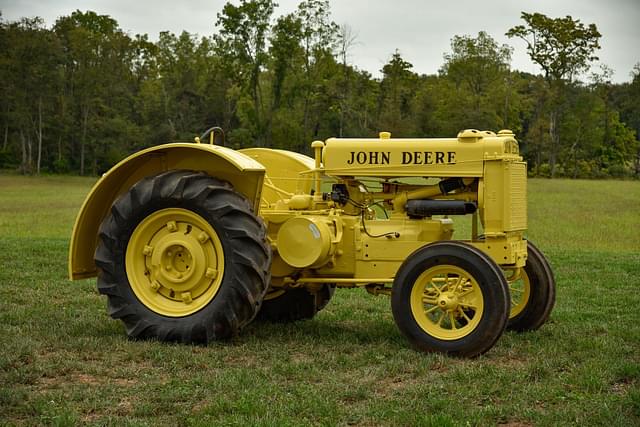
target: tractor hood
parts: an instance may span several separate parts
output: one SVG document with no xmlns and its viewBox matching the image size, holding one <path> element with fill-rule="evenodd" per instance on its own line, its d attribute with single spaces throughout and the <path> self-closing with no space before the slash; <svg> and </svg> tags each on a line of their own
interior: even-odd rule
<svg viewBox="0 0 640 427">
<path fill-rule="evenodd" d="M 323 151 L 323 163 L 327 175 L 340 176 L 414 177 L 419 176 L 450 177 L 482 177 L 485 160 L 503 160 L 511 158 L 515 161 L 521 161 L 517 143 L 511 131 L 504 130 L 496 134 L 488 131 L 466 130 L 459 133 L 457 138 L 417 139 L 404 138 L 400 139 L 393 139 L 388 132 L 380 132 L 380 138 L 356 139 L 331 138 L 326 141 Z"/>
</svg>

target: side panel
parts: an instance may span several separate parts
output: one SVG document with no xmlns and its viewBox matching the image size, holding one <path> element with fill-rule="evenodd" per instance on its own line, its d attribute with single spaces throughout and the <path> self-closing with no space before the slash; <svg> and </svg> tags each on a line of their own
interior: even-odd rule
<svg viewBox="0 0 640 427">
<path fill-rule="evenodd" d="M 342 139 L 332 138 L 327 140 L 323 153 L 324 166 L 326 174 L 336 176 L 416 177 L 424 176 L 445 177 L 482 177 L 486 145 L 482 138 L 477 142 L 461 142 L 456 139 Z"/>
<path fill-rule="evenodd" d="M 310 194 L 311 189 L 313 182 L 313 176 L 310 172 L 315 168 L 314 159 L 299 153 L 283 150 L 263 148 L 246 148 L 238 151 L 254 159 L 266 168 L 266 172 L 262 194 L 262 204 L 267 206 L 276 203 L 279 199 L 288 198 L 295 194 Z"/>
<path fill-rule="evenodd" d="M 99 227 L 114 201 L 134 184 L 145 177 L 169 170 L 178 169 L 187 169 L 203 171 L 212 176 L 228 181 L 253 203 L 254 211 L 258 212 L 265 170 L 262 165 L 249 157 L 233 150 L 223 147 L 205 144 L 175 143 L 158 146 L 136 153 L 119 163 L 106 173 L 95 185 L 87 197 L 76 219 L 71 239 L 69 253 L 69 277 L 73 280 L 96 276 L 97 273 L 93 258 L 97 244 Z"/>
</svg>

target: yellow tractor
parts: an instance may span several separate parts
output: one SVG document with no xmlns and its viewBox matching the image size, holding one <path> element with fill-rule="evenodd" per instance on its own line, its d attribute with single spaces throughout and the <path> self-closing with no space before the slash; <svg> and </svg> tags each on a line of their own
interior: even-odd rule
<svg viewBox="0 0 640 427">
<path fill-rule="evenodd" d="M 542 252 L 524 237 L 527 229 L 527 173 L 512 131 L 463 130 L 454 138 L 430 139 L 397 139 L 382 131 L 378 138 L 358 139 L 332 138 L 311 143 L 314 159 L 294 152 L 265 148 L 231 149 L 214 142 L 218 129 L 212 128 L 194 143 L 173 143 L 150 148 L 129 156 L 103 175 L 88 195 L 77 217 L 70 245 L 69 270 L 71 280 L 97 276 L 99 292 L 107 296 L 109 316 L 122 320 L 131 338 L 197 343 L 229 338 L 253 320 L 285 322 L 311 318 L 329 302 L 336 288 L 363 288 L 373 295 L 390 295 L 392 313 L 399 329 L 417 350 L 469 357 L 480 355 L 492 347 L 506 328 L 517 331 L 536 330 L 548 319 L 556 298 L 553 273 Z M 454 218 L 466 217 L 467 232 L 454 238 Z"/>
</svg>

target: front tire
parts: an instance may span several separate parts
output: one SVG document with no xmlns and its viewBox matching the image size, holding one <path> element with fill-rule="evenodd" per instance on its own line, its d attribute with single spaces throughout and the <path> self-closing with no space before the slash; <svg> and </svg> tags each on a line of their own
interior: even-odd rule
<svg viewBox="0 0 640 427">
<path fill-rule="evenodd" d="M 98 291 L 108 296 L 108 311 L 112 318 L 122 320 L 129 337 L 188 343 L 204 343 L 233 336 L 256 316 L 268 285 L 271 253 L 262 221 L 253 214 L 249 202 L 229 184 L 200 172 L 175 170 L 142 179 L 116 201 L 101 226 L 95 260 L 99 269 Z"/>
<path fill-rule="evenodd" d="M 509 310 L 508 285 L 503 273 L 493 260 L 477 248 L 461 242 L 438 242 L 422 247 L 407 258 L 398 271 L 393 285 L 391 302 L 393 315 L 399 329 L 417 349 L 426 352 L 439 352 L 456 356 L 475 357 L 489 350 L 501 336 L 506 326 Z"/>
<path fill-rule="evenodd" d="M 541 327 L 548 319 L 555 303 L 555 281 L 551 267 L 542 252 L 532 243 L 528 240 L 527 245 L 528 256 L 525 267 L 520 270 L 519 275 L 515 280 L 509 280 L 511 299 L 511 310 L 507 328 L 519 332 L 535 330 Z"/>
</svg>

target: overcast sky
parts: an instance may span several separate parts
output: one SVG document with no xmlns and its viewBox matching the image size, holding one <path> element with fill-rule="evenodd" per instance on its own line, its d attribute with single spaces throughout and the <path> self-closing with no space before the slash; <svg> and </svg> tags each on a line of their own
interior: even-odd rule
<svg viewBox="0 0 640 427">
<path fill-rule="evenodd" d="M 615 71 L 613 80 L 617 82 L 629 81 L 634 64 L 640 62 L 640 0 L 375 0 L 331 0 L 332 19 L 339 24 L 348 24 L 357 36 L 357 43 L 351 50 L 350 63 L 379 77 L 382 67 L 390 58 L 395 49 L 399 50 L 404 59 L 412 63 L 416 72 L 426 74 L 436 73 L 443 62 L 443 53 L 450 51 L 450 41 L 453 36 L 466 34 L 476 36 L 479 31 L 484 30 L 501 43 L 506 43 L 514 47 L 512 68 L 537 74 L 541 70 L 528 59 L 523 41 L 505 38 L 504 33 L 511 27 L 521 23 L 520 11 L 540 12 L 552 17 L 571 16 L 586 24 L 595 23 L 602 34 L 601 47 L 597 54 L 602 62 Z M 159 32 L 167 30 L 177 34 L 183 30 L 207 36 L 214 33 L 216 17 L 226 0 L 0 0 L 0 8 L 4 20 L 15 20 L 25 16 L 41 16 L 49 27 L 59 16 L 68 15 L 76 9 L 89 10 L 112 16 L 124 30 L 132 34 L 145 33 L 155 40 Z M 277 0 L 276 16 L 294 11 L 300 0 Z"/>
</svg>

